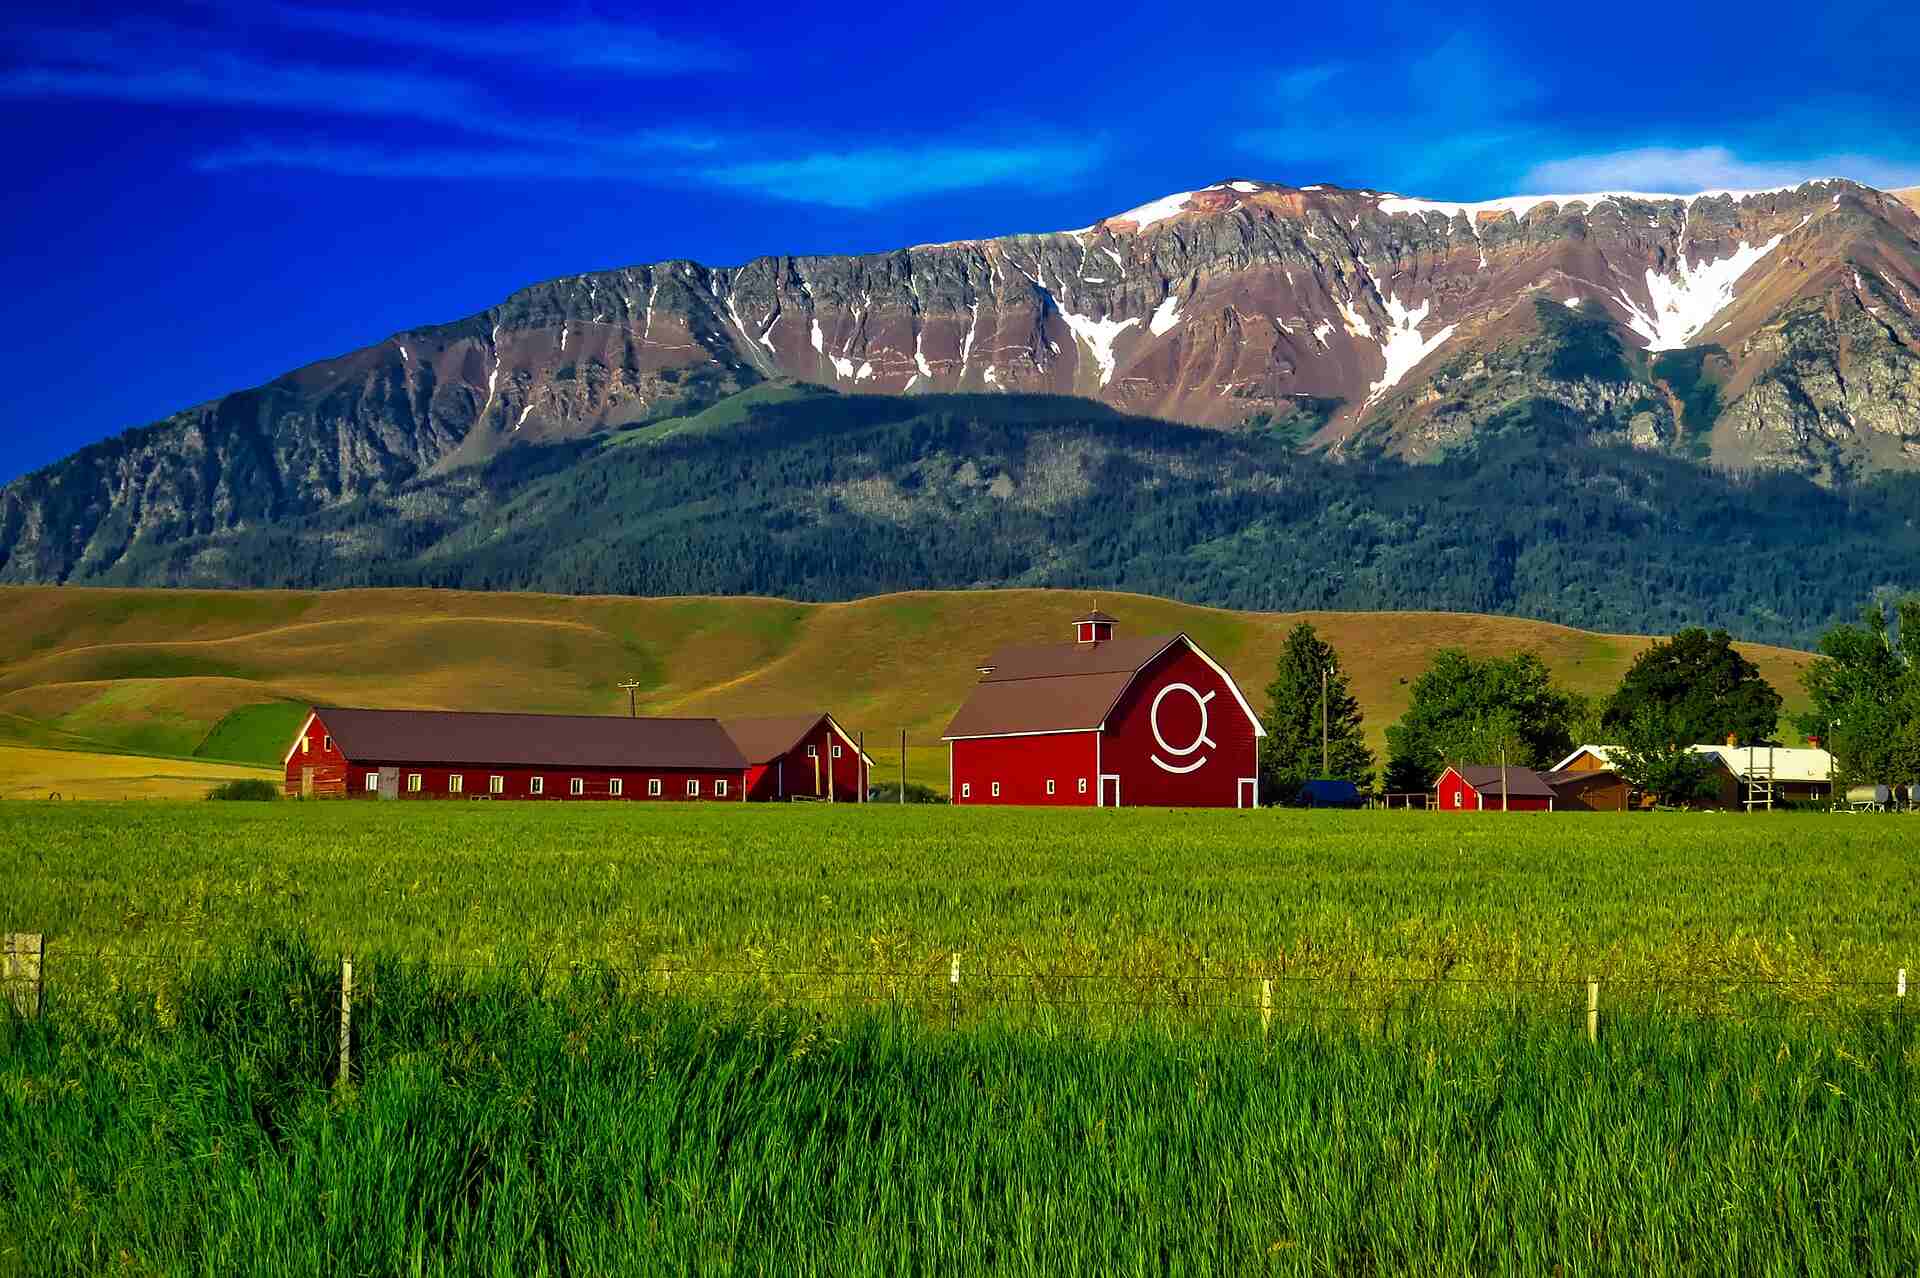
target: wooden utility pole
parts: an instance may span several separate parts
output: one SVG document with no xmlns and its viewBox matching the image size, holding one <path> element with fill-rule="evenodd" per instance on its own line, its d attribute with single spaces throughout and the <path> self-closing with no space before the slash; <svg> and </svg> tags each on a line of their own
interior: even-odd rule
<svg viewBox="0 0 1920 1278">
<path fill-rule="evenodd" d="M 902 806 L 905 802 L 905 797 L 907 770 L 907 733 L 904 727 L 901 731 L 900 756 L 900 783 L 898 801 Z"/>
<path fill-rule="evenodd" d="M 858 733 L 857 750 L 857 756 L 855 764 L 856 776 L 859 780 L 860 790 L 858 802 L 864 804 L 867 800 L 867 794 L 869 778 L 866 771 L 866 763 L 867 757 L 864 750 L 864 729 Z"/>
<path fill-rule="evenodd" d="M 1504 745 L 1501 752 L 1501 773 L 1502 807 L 1503 813 L 1509 811 L 1508 790 L 1507 755 Z"/>
<path fill-rule="evenodd" d="M 616 685 L 627 692 L 629 697 L 629 707 L 630 717 L 637 717 L 636 700 L 637 689 L 643 685 L 637 680 L 630 679 Z"/>
</svg>

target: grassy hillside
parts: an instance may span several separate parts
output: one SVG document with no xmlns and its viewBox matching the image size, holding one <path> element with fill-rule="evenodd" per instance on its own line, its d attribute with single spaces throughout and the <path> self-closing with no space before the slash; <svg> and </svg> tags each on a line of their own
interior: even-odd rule
<svg viewBox="0 0 1920 1278">
<path fill-rule="evenodd" d="M 57 794 L 63 799 L 199 799 L 221 782 L 252 777 L 277 779 L 277 772 L 253 767 L 136 755 L 0 745 L 0 799 L 44 799 Z"/>
<path fill-rule="evenodd" d="M 915 592 L 826 605 L 753 598 L 624 598 L 421 590 L 289 591 L 165 591 L 45 587 L 0 587 L 0 741 L 98 751 L 135 751 L 276 764 L 308 703 L 592 713 L 623 711 L 622 679 L 640 679 L 643 712 L 688 714 L 780 713 L 828 707 L 892 769 L 902 728 L 909 733 L 912 776 L 945 787 L 945 758 L 938 736 L 975 679 L 976 661 L 997 645 L 1068 639 L 1067 620 L 1089 604 L 1084 593 L 1039 590 Z M 1482 655 L 1532 647 L 1575 690 L 1599 694 L 1613 687 L 1646 638 L 1599 634 L 1515 618 L 1439 613 L 1238 613 L 1143 596 L 1103 593 L 1098 601 L 1132 633 L 1185 630 L 1232 670 L 1257 706 L 1288 627 L 1309 617 L 1343 654 L 1376 746 L 1435 649 L 1454 645 Z M 1805 652 L 1747 644 L 1745 649 L 1793 706 Z"/>
</svg>

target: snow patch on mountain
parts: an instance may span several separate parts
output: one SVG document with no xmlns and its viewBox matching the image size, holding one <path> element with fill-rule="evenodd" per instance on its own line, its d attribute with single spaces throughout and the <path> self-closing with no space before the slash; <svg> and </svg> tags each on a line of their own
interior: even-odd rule
<svg viewBox="0 0 1920 1278">
<path fill-rule="evenodd" d="M 1169 195 L 1122 213 L 1108 221 L 1129 221 L 1135 223 L 1138 230 L 1143 231 L 1156 222 L 1172 218 L 1182 211 L 1194 192 L 1188 191 Z"/>
<path fill-rule="evenodd" d="M 1076 315 L 1059 307 L 1056 300 L 1056 309 L 1077 339 L 1085 344 L 1092 354 L 1100 371 L 1099 385 L 1103 388 L 1108 385 L 1115 371 L 1116 361 L 1114 345 L 1120 334 L 1130 327 L 1141 323 L 1137 317 L 1122 320 Z"/>
<path fill-rule="evenodd" d="M 1603 203 L 1625 200 L 1654 203 L 1676 202 L 1688 205 L 1703 199 L 1731 198 L 1737 201 L 1759 195 L 1776 194 L 1840 179 L 1820 179 L 1812 182 L 1780 187 L 1748 190 L 1716 189 L 1687 194 L 1624 191 L 1510 196 L 1479 202 L 1450 202 L 1385 195 L 1375 205 L 1382 214 L 1441 212 L 1449 217 L 1464 216 L 1472 227 L 1480 214 L 1510 213 L 1518 220 L 1524 220 L 1532 208 L 1549 203 L 1562 207 L 1575 203 L 1585 204 L 1590 210 Z"/>
<path fill-rule="evenodd" d="M 1386 366 L 1381 380 L 1370 383 L 1370 392 L 1363 406 L 1369 408 L 1453 334 L 1456 325 L 1446 325 L 1429 338 L 1423 338 L 1418 330 L 1430 312 L 1431 301 L 1423 302 L 1416 308 L 1408 309 L 1395 295 L 1389 294 L 1383 300 L 1390 324 L 1380 341 Z"/>
<path fill-rule="evenodd" d="M 1718 313 L 1733 302 L 1738 281 L 1781 242 L 1782 236 L 1777 234 L 1758 248 L 1744 241 L 1732 256 L 1718 261 L 1691 262 L 1683 255 L 1674 271 L 1664 276 L 1649 267 L 1645 275 L 1650 307 L 1643 308 L 1624 293 L 1617 298 L 1629 314 L 1629 328 L 1647 340 L 1646 350 L 1657 352 L 1683 349 L 1691 339 L 1701 333 Z"/>
<path fill-rule="evenodd" d="M 1157 337 L 1162 335 L 1177 325 L 1181 319 L 1179 300 L 1176 296 L 1169 296 L 1157 306 L 1149 322 L 1149 331 Z"/>
<path fill-rule="evenodd" d="M 1344 320 L 1346 331 L 1352 336 L 1369 339 L 1373 338 L 1370 323 L 1353 308 L 1349 301 L 1339 300 L 1338 306 Z"/>
</svg>

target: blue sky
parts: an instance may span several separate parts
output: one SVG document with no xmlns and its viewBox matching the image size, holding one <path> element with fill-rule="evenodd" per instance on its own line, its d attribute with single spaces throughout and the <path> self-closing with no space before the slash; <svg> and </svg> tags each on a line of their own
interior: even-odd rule
<svg viewBox="0 0 1920 1278">
<path fill-rule="evenodd" d="M 469 315 L 534 280 L 676 256 L 725 265 L 770 252 L 858 252 L 944 239 L 1078 226 L 1160 195 L 1232 177 L 1348 184 L 1458 200 L 1523 192 L 1764 186 L 1835 173 L 1886 186 L 1920 184 L 1920 8 L 1911 4 L 1725 5 L 1338 5 L 758 6 L 722 0 L 686 5 L 404 3 L 369 11 L 323 0 L 195 0 L 170 6 L 60 5 L 0 19 L 0 123 L 10 167 L 0 237 L 6 304 L 0 372 L 12 392 L 12 421 L 0 439 L 0 480 L 94 440 L 411 326 Z"/>
</svg>

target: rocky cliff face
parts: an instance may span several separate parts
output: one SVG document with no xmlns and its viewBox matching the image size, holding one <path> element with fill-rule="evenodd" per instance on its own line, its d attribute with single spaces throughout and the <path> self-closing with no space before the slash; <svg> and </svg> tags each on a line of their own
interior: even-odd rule
<svg viewBox="0 0 1920 1278">
<path fill-rule="evenodd" d="M 1087 396 L 1128 411 L 1202 425 L 1279 424 L 1337 455 L 1358 448 L 1423 458 L 1546 406 L 1599 441 L 1675 449 L 1734 465 L 1797 468 L 1828 479 L 1920 463 L 1920 215 L 1902 199 L 1840 180 L 1769 192 L 1678 197 L 1611 194 L 1444 204 L 1361 190 L 1234 181 L 1166 198 L 1079 230 L 932 245 L 861 257 L 766 257 L 729 269 L 676 260 L 537 284 L 466 322 L 411 331 L 105 442 L 0 490 L 0 580 L 43 580 L 114 562 L 130 543 L 253 526 L 347 502 L 487 458 L 510 444 L 563 440 L 656 417 L 772 378 L 820 382 L 851 393 L 1030 391 Z"/>
</svg>

